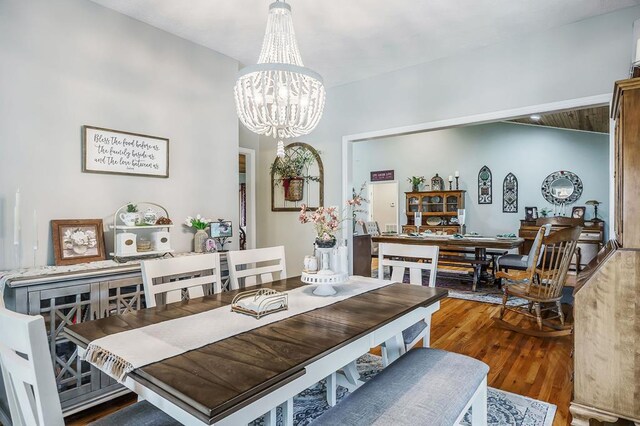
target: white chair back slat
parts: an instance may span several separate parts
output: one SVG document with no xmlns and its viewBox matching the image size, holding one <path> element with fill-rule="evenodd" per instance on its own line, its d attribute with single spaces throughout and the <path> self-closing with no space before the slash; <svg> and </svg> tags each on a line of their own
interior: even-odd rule
<svg viewBox="0 0 640 426">
<path fill-rule="evenodd" d="M 149 260 L 141 262 L 142 273 L 145 295 L 146 307 L 155 307 L 157 303 L 157 296 L 164 295 L 164 304 L 178 302 L 183 299 L 183 290 L 187 291 L 189 298 L 203 297 L 205 293 L 205 287 L 210 287 L 213 294 L 221 292 L 222 286 L 220 267 L 220 258 L 218 252 L 205 254 L 157 260 Z"/>
<path fill-rule="evenodd" d="M 435 246 L 397 244 L 385 243 L 379 244 L 378 265 L 378 277 L 382 279 L 384 276 L 384 270 L 385 266 L 391 267 L 391 279 L 394 281 L 403 282 L 404 277 L 407 267 L 410 272 L 410 284 L 422 285 L 422 271 L 427 269 L 430 273 L 429 280 L 429 287 L 435 287 L 439 251 L 439 247 Z M 404 260 L 407 258 L 423 260 L 421 262 Z"/>
<path fill-rule="evenodd" d="M 229 252 L 227 256 L 230 278 L 230 289 L 235 290 L 271 282 L 277 279 L 283 279 L 287 277 L 284 245 L 275 247 Z M 264 263 L 271 263 L 270 265 L 260 266 Z"/>
<path fill-rule="evenodd" d="M 57 392 L 51 359 L 48 346 L 44 320 L 43 316 L 31 316 L 15 313 L 0 306 L 0 363 L 12 421 L 16 425 L 49 425 L 60 426 L 64 425 L 59 397 Z"/>
</svg>

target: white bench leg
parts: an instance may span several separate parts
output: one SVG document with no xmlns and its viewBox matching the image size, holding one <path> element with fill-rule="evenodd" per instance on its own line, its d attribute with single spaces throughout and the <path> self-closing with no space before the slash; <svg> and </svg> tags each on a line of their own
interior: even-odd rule
<svg viewBox="0 0 640 426">
<path fill-rule="evenodd" d="M 472 426 L 487 426 L 487 378 L 485 377 L 479 387 L 474 396 L 474 399 L 471 406 L 472 408 Z"/>
<path fill-rule="evenodd" d="M 332 407 L 336 405 L 337 401 L 337 383 L 336 372 L 326 377 L 326 398 L 328 405 Z"/>
</svg>

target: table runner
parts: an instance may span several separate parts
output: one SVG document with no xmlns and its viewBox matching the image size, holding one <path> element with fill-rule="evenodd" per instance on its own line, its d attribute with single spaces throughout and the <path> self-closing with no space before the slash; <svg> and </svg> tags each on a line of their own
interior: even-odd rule
<svg viewBox="0 0 640 426">
<path fill-rule="evenodd" d="M 250 316 L 232 312 L 229 305 L 196 314 L 106 336 L 89 343 L 83 358 L 121 383 L 125 380 L 127 374 L 135 369 L 182 354 L 250 330 L 300 314 L 330 305 L 354 296 L 392 284 L 392 281 L 353 276 L 346 283 L 334 285 L 338 293 L 334 296 L 322 297 L 313 295 L 314 286 L 304 286 L 288 291 L 288 310 L 270 314 L 258 320 Z"/>
</svg>

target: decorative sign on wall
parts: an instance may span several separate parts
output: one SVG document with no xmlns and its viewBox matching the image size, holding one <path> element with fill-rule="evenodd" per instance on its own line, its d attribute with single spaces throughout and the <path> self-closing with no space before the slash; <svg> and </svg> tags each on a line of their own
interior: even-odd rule
<svg viewBox="0 0 640 426">
<path fill-rule="evenodd" d="M 374 171 L 370 172 L 370 181 L 372 182 L 387 181 L 391 181 L 395 179 L 394 174 L 394 170 L 384 170 L 380 171 Z"/>
<path fill-rule="evenodd" d="M 480 170 L 478 176 L 478 204 L 492 204 L 492 174 L 490 170 L 487 166 L 483 166 Z"/>
<path fill-rule="evenodd" d="M 509 173 L 505 178 L 503 182 L 503 213 L 518 213 L 518 182 L 516 177 L 513 173 Z"/>
<path fill-rule="evenodd" d="M 167 178 L 169 174 L 169 139 L 90 126 L 83 126 L 83 172 L 133 175 L 137 176 L 158 177 Z"/>
</svg>

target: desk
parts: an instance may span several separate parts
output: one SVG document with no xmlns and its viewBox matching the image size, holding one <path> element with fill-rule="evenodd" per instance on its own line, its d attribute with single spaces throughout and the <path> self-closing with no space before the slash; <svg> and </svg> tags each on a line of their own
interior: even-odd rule
<svg viewBox="0 0 640 426">
<path fill-rule="evenodd" d="M 431 314 L 439 308 L 439 301 L 447 295 L 447 290 L 398 283 L 354 296 L 328 306 L 290 317 L 164 360 L 134 370 L 127 376 L 124 385 L 184 424 L 245 424 L 287 401 L 298 393 L 331 374 L 383 342 L 390 342 L 405 329 L 421 319 L 430 320 Z M 85 348 L 89 342 L 105 336 L 229 305 L 237 291 L 223 293 L 65 327 L 65 334 L 80 347 Z M 290 278 L 262 286 L 282 291 L 294 289 L 303 285 L 299 278 Z M 229 312 L 230 320 L 237 314 Z"/>
</svg>

